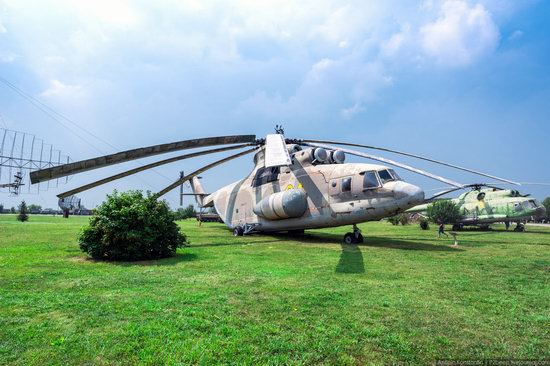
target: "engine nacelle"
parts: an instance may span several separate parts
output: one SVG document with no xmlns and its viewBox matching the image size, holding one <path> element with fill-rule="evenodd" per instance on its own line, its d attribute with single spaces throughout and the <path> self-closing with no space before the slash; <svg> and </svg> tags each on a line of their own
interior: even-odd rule
<svg viewBox="0 0 550 366">
<path fill-rule="evenodd" d="M 253 212 L 260 217 L 271 220 L 276 220 L 301 217 L 304 214 L 307 208 L 307 198 L 305 192 L 300 189 L 292 189 L 282 192 L 274 193 L 269 196 L 264 198 L 253 207 Z"/>
<path fill-rule="evenodd" d="M 343 151 L 339 150 L 334 150 L 330 152 L 330 162 L 333 163 L 337 164 L 341 164 L 345 162 L 345 154 Z"/>
</svg>

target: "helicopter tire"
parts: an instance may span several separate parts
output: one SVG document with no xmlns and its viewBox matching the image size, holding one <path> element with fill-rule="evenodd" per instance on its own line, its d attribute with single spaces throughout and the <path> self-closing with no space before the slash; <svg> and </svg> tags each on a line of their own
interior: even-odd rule
<svg viewBox="0 0 550 366">
<path fill-rule="evenodd" d="M 462 230 L 463 226 L 462 224 L 454 224 L 452 227 L 452 231 L 458 231 Z"/>
<path fill-rule="evenodd" d="M 423 230 L 427 230 L 429 229 L 429 225 L 427 221 L 421 221 L 420 224 L 420 228 Z"/>
<path fill-rule="evenodd" d="M 243 236 L 244 234 L 244 229 L 240 226 L 236 226 L 233 230 L 233 235 L 236 236 Z"/>
<path fill-rule="evenodd" d="M 355 237 L 354 233 L 351 233 L 349 232 L 345 234 L 343 240 L 344 244 L 354 244 L 355 242 Z"/>
</svg>

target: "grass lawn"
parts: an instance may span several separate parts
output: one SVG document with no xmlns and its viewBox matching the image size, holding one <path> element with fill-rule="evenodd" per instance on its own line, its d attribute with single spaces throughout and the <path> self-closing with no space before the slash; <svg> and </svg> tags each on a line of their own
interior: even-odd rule
<svg viewBox="0 0 550 366">
<path fill-rule="evenodd" d="M 79 250 L 76 239 L 80 228 L 88 219 L 79 217 L 63 218 L 31 215 L 28 223 L 18 223 L 13 215 L 0 215 L 0 364 L 19 365 L 68 364 L 129 365 L 221 364 L 384 364 L 400 361 L 410 364 L 428 364 L 437 359 L 550 359 L 550 229 L 530 226 L 525 233 L 504 232 L 499 226 L 492 232 L 471 231 L 460 233 L 458 248 L 452 248 L 450 240 L 436 240 L 436 226 L 429 231 L 422 231 L 416 226 L 394 227 L 387 223 L 368 223 L 360 226 L 365 237 L 365 245 L 340 245 L 341 237 L 349 228 L 309 231 L 302 237 L 256 235 L 236 238 L 221 224 L 204 224 L 199 228 L 194 220 L 180 223 L 192 244 L 170 259 L 135 263 L 107 263 L 88 260 Z"/>
</svg>

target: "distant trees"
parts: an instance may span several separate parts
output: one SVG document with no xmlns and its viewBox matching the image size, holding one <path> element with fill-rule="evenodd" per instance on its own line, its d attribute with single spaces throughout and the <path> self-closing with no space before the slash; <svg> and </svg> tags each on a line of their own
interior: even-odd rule
<svg viewBox="0 0 550 366">
<path fill-rule="evenodd" d="M 196 211 L 193 205 L 191 204 L 184 208 L 178 208 L 175 213 L 176 219 L 177 220 L 182 220 L 195 217 L 196 213 Z"/>
<path fill-rule="evenodd" d="M 0 204 L 0 214 L 2 214 L 4 209 L 4 208 L 3 204 Z"/>
<path fill-rule="evenodd" d="M 28 207 L 29 212 L 32 213 L 40 213 L 42 209 L 43 208 L 39 205 L 34 204 L 30 204 Z"/>
<path fill-rule="evenodd" d="M 19 206 L 19 213 L 17 216 L 17 220 L 23 222 L 28 221 L 29 218 L 28 213 L 28 209 L 25 201 L 22 201 L 20 205 Z"/>
<path fill-rule="evenodd" d="M 550 219 L 550 197 L 548 197 L 544 199 L 542 203 L 545 206 L 546 210 L 547 218 Z"/>
<path fill-rule="evenodd" d="M 145 197 L 141 191 L 131 191 L 119 193 L 115 190 L 96 210 L 96 215 L 91 218 L 88 226 L 84 228 L 79 237 L 80 249 L 96 259 L 133 261 L 134 260 L 157 259 L 171 256 L 176 253 L 177 248 L 185 246 L 187 239 L 175 222 L 175 215 L 165 201 L 159 201 L 148 192 Z"/>
<path fill-rule="evenodd" d="M 13 214 L 17 213 L 16 212 L 16 211 L 15 207 L 11 207 L 10 209 L 10 213 Z"/>
<path fill-rule="evenodd" d="M 455 203 L 450 200 L 440 200 L 442 201 L 437 201 L 428 206 L 427 211 L 427 215 L 430 220 L 435 223 L 445 223 L 443 224 L 455 223 L 461 219 L 460 209 Z"/>
</svg>

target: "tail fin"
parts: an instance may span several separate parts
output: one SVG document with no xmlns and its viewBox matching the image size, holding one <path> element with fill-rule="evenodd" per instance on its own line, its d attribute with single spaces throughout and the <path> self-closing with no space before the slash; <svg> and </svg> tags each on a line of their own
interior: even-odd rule
<svg viewBox="0 0 550 366">
<path fill-rule="evenodd" d="M 195 197 L 195 199 L 199 207 L 203 207 L 203 205 L 204 197 L 207 196 L 199 180 L 199 177 L 195 176 L 190 180 L 190 182 L 191 188 Z"/>
</svg>

